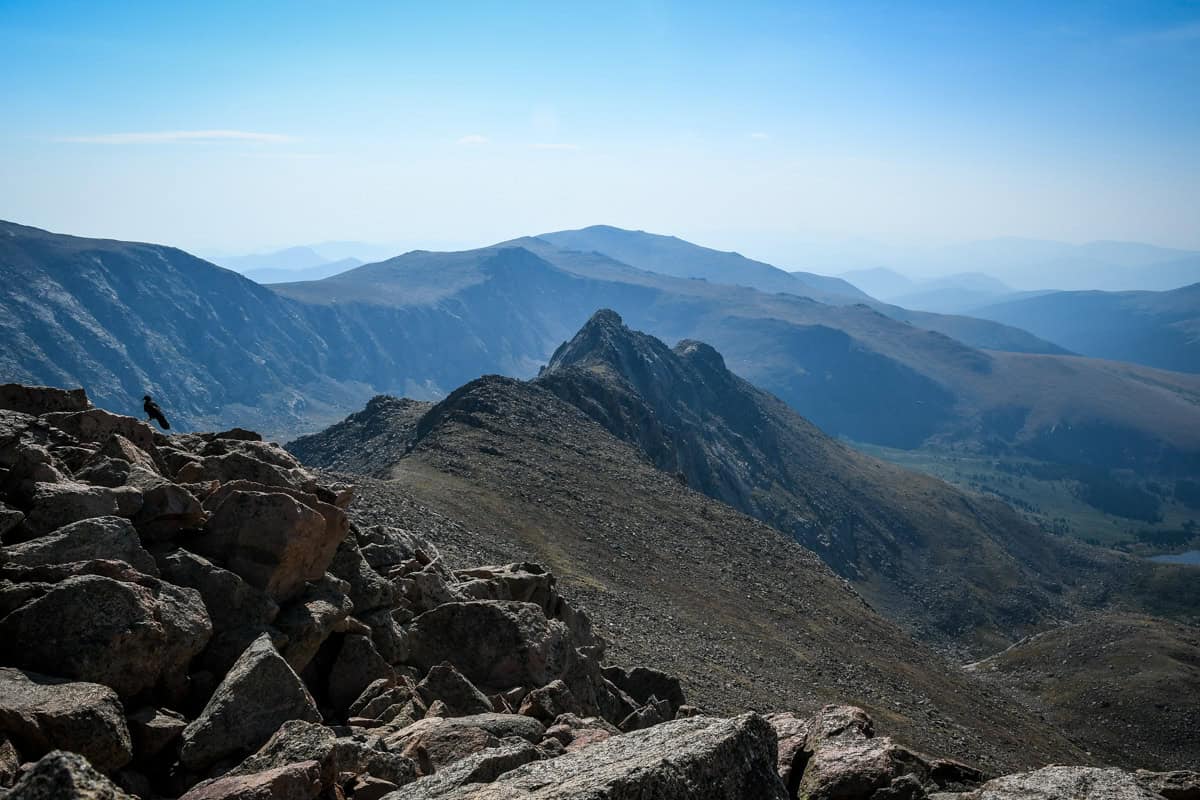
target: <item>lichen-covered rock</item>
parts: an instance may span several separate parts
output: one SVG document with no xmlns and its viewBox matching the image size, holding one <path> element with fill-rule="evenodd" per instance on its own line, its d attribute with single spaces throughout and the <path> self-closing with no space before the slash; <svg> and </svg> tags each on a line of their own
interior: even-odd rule
<svg viewBox="0 0 1200 800">
<path fill-rule="evenodd" d="M 974 791 L 959 795 L 960 800 L 1162 800 L 1162 796 L 1141 785 L 1134 776 L 1119 769 L 1072 766 L 1051 766 L 1029 772 L 1015 774 L 993 779 Z"/>
<path fill-rule="evenodd" d="M 441 701 L 447 710 L 444 716 L 463 716 L 493 712 L 493 706 L 486 696 L 448 662 L 444 662 L 431 668 L 426 676 L 416 687 L 416 692 L 426 704 L 431 706 L 435 701 Z"/>
<path fill-rule="evenodd" d="M 227 773 L 225 777 L 254 774 L 264 772 L 294 763 L 309 761 L 317 762 L 320 766 L 320 779 L 325 786 L 332 786 L 338 775 L 336 736 L 327 726 L 301 720 L 291 720 L 282 724 L 260 748 Z"/>
<path fill-rule="evenodd" d="M 769 724 L 753 713 L 730 719 L 699 717 L 671 722 L 642 731 L 613 737 L 586 749 L 544 761 L 537 761 L 502 774 L 489 784 L 468 784 L 437 796 L 449 800 L 640 800 L 647 798 L 669 798 L 679 800 L 786 800 L 787 794 L 776 772 L 774 734 Z"/>
<path fill-rule="evenodd" d="M 250 645 L 226 675 L 201 713 L 183 732 L 180 758 L 185 766 L 199 771 L 222 759 L 256 750 L 284 723 L 290 720 L 317 722 L 321 719 L 313 699 L 299 678 L 278 652 L 267 635 L 262 635 Z"/>
<path fill-rule="evenodd" d="M 501 741 L 497 746 L 485 749 L 454 762 L 430 776 L 424 777 L 391 796 L 395 800 L 435 800 L 446 797 L 463 786 L 490 783 L 503 774 L 524 765 L 545 758 L 543 753 L 537 746 L 518 738 Z"/>
<path fill-rule="evenodd" d="M 12 785 L 16 781 L 21 764 L 21 758 L 9 738 L 0 732 L 0 791 Z"/>
<path fill-rule="evenodd" d="M 485 749 L 498 746 L 500 739 L 478 726 L 452 724 L 454 718 L 434 717 L 430 716 L 406 726 L 399 731 L 385 736 L 384 740 L 389 750 L 398 752 L 422 765 L 422 772 L 427 774 L 432 770 L 439 770 L 449 764 Z"/>
<path fill-rule="evenodd" d="M 561 743 L 567 752 L 572 752 L 600 742 L 614 735 L 620 735 L 621 731 L 615 726 L 600 717 L 589 717 L 583 718 L 570 713 L 560 715 L 546 731 L 546 738 L 552 738 Z"/>
<path fill-rule="evenodd" d="M 71 752 L 55 751 L 44 756 L 27 772 L 7 794 L 3 795 L 4 800 L 136 800 L 133 796 L 126 793 L 94 769 L 83 756 Z"/>
<path fill-rule="evenodd" d="M 289 764 L 255 774 L 226 776 L 195 787 L 182 796 L 179 800 L 315 800 L 325 788 L 321 780 L 319 766 L 315 760 Z"/>
<path fill-rule="evenodd" d="M 0 619 L 0 656 L 15 666 L 72 679 L 105 684 L 125 697 L 160 683 L 175 685 L 185 679 L 189 661 L 206 646 L 213 629 L 198 592 L 144 576 L 121 580 L 100 575 L 77 575 L 48 586 L 46 591 Z"/>
<path fill-rule="evenodd" d="M 452 661 L 465 676 L 478 686 L 491 690 L 503 690 L 515 685 L 542 686 L 561 676 L 575 657 L 566 626 L 561 622 L 547 619 L 538 606 L 528 603 L 497 601 L 448 602 L 416 617 L 408 628 L 408 662 L 425 670 L 445 661 Z"/>
<path fill-rule="evenodd" d="M 772 726 L 776 733 L 778 743 L 777 747 L 779 776 L 792 795 L 796 792 L 805 767 L 811 754 L 806 748 L 812 723 L 811 718 L 799 716 L 789 712 L 780 712 L 767 715 L 766 719 Z"/>
<path fill-rule="evenodd" d="M 555 680 L 545 686 L 533 690 L 526 695 L 519 709 L 520 714 L 533 717 L 547 724 L 564 714 L 575 714 L 580 711 L 579 704 L 565 683 L 560 680 Z"/>
<path fill-rule="evenodd" d="M 127 519 L 114 516 L 104 516 L 77 521 L 43 536 L 5 548 L 5 556 L 9 561 L 28 566 L 105 559 L 123 560 L 147 575 L 158 576 L 159 570 L 153 558 L 143 547 L 137 532 Z"/>
<path fill-rule="evenodd" d="M 194 547 L 200 554 L 215 559 L 256 587 L 264 590 L 277 601 L 287 600 L 301 592 L 306 582 L 321 579 L 332 560 L 340 540 L 335 530 L 331 533 L 324 515 L 286 494 L 237 491 L 228 495 L 213 512 L 205 527 L 205 534 L 195 540 Z"/>
<path fill-rule="evenodd" d="M 25 759 L 33 759 L 55 750 L 66 750 L 83 755 L 100 770 L 108 772 L 128 764 L 132 755 L 130 734 L 119 698 L 110 688 L 94 683 L 74 683 L 47 676 L 0 667 L 0 733 L 11 739 Z"/>
<path fill-rule="evenodd" d="M 353 734 L 348 736 L 339 736 L 335 743 L 337 767 L 339 773 L 350 773 L 382 780 L 397 786 L 402 786 L 417 780 L 418 770 L 416 762 L 409 758 L 388 750 L 381 739 L 375 735 Z"/>
</svg>

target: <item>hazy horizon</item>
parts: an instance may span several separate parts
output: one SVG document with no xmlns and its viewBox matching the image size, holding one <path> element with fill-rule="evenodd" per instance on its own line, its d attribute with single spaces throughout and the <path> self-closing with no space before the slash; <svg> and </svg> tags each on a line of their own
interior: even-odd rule
<svg viewBox="0 0 1200 800">
<path fill-rule="evenodd" d="M 159 242 L 205 253 L 245 254 L 334 239 L 442 249 L 480 246 L 516 236 L 601 223 L 668 234 L 801 270 L 820 248 L 872 245 L 914 249 L 1008 237 L 1074 242 L 1118 240 L 1200 251 L 1200 5 L 1194 2 L 976 6 L 756 3 L 732 9 L 713 4 L 623 3 L 596 9 L 533 4 L 516 7 L 401 8 L 388 4 L 207 4 L 202 7 L 15 2 L 0 7 L 0 73 L 8 114 L 2 133 L 0 218 L 72 234 Z"/>
</svg>

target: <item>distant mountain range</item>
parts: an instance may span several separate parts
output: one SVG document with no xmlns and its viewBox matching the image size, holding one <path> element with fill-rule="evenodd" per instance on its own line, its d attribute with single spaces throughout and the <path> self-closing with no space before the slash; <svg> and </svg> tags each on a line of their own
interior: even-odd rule
<svg viewBox="0 0 1200 800">
<path fill-rule="evenodd" d="M 1099 241 L 1081 244 L 1018 238 L 1001 238 L 937 247 L 897 247 L 862 241 L 850 241 L 821 246 L 801 247 L 790 263 L 804 264 L 806 269 L 839 275 L 873 296 L 894 298 L 903 295 L 903 288 L 878 294 L 865 284 L 877 268 L 912 276 L 986 274 L 1019 291 L 1056 290 L 1170 290 L 1200 281 L 1200 251 L 1160 247 L 1136 242 Z M 858 278 L 846 277 L 848 271 Z"/>
<path fill-rule="evenodd" d="M 912 279 L 893 270 L 881 268 L 844 272 L 840 277 L 867 292 L 871 297 L 910 309 L 946 314 L 958 314 L 969 313 L 970 309 L 1019 294 L 1002 282 L 984 273 L 963 273 L 928 279 Z"/>
<path fill-rule="evenodd" d="M 1026 332 L 995 322 L 846 303 L 824 303 L 796 293 L 745 288 L 736 259 L 668 238 L 601 228 L 588 245 L 619 241 L 628 260 L 649 264 L 668 245 L 710 260 L 706 279 L 656 273 L 595 250 L 562 249 L 545 237 L 517 239 L 488 248 L 450 253 L 415 251 L 322 280 L 264 287 L 171 247 L 61 236 L 5 222 L 0 228 L 1 375 L 7 380 L 83 386 L 108 407 L 137 410 L 143 393 L 155 394 L 183 425 L 247 425 L 287 437 L 332 422 L 380 391 L 434 400 L 482 373 L 532 377 L 599 306 L 614 308 L 634 326 L 671 341 L 692 338 L 716 345 L 735 373 L 779 397 L 830 434 L 907 448 L 930 442 L 1077 462 L 1200 471 L 1200 377 L 1054 354 L 1064 351 Z M 798 280 L 762 264 L 755 280 Z M 971 344 L 1028 351 L 981 350 Z"/>
<path fill-rule="evenodd" d="M 1176 371 L 1200 373 L 1200 282 L 1183 288 L 1162 292 L 1058 292 L 1007 300 L 975 309 L 971 312 L 980 317 L 1023 328 L 1081 354 L 1093 357 L 1132 362 Z"/>
</svg>

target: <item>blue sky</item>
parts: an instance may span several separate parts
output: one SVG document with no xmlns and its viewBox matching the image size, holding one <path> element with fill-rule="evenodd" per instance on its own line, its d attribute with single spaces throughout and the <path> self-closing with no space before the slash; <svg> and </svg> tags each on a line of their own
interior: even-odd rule
<svg viewBox="0 0 1200 800">
<path fill-rule="evenodd" d="M 234 252 L 337 238 L 431 247 L 475 245 L 529 233 L 601 222 L 671 233 L 787 263 L 803 242 L 860 238 L 899 243 L 937 243 L 1010 235 L 1067 240 L 1126 239 L 1200 249 L 1200 2 L 974 3 L 303 3 L 0 2 L 0 217 L 66 232 L 166 242 L 193 249 Z"/>
</svg>

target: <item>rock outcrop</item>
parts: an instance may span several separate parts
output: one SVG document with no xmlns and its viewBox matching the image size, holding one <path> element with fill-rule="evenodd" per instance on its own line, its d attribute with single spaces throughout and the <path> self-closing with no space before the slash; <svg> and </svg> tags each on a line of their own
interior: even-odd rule
<svg viewBox="0 0 1200 800">
<path fill-rule="evenodd" d="M 1185 777 L 1060 768 L 988 782 L 969 766 L 925 756 L 881 735 L 862 709 L 830 705 L 815 715 L 786 712 L 718 719 L 689 707 L 679 679 L 651 668 L 612 665 L 588 615 L 561 596 L 554 576 L 530 562 L 453 569 L 427 538 L 408 529 L 352 525 L 346 512 L 354 489 L 309 472 L 285 452 L 245 431 L 164 436 L 136 420 L 93 409 L 82 394 L 1 385 L 0 441 L 0 799 L 123 798 L 389 800 L 583 797 L 608 800 L 712 798 L 887 800 L 975 790 L 968 798 L 1047 797 L 1092 786 L 1114 798 L 1185 797 L 1195 782 Z"/>
</svg>

